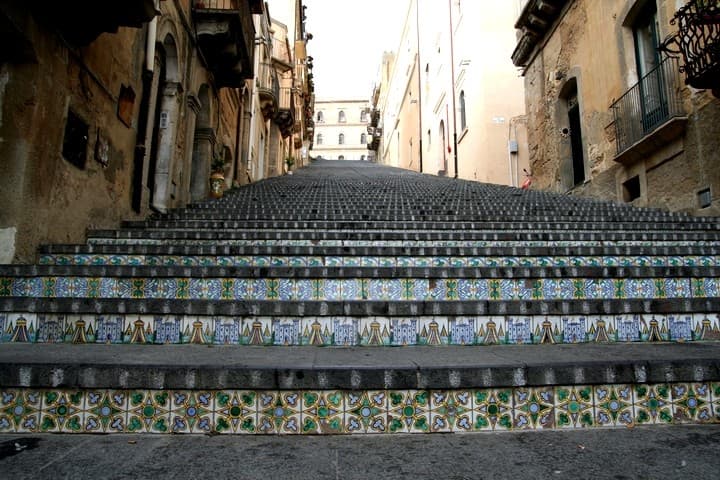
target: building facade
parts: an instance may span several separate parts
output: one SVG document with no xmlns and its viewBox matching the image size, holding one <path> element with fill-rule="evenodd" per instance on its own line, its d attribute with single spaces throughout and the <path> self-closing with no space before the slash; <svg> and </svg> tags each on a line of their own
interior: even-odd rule
<svg viewBox="0 0 720 480">
<path fill-rule="evenodd" d="M 527 166 L 522 80 L 517 71 L 507 60 L 515 44 L 515 33 L 509 25 L 518 10 L 511 2 L 501 1 L 488 2 L 411 0 L 398 49 L 390 55 L 384 55 L 377 91 L 374 97 L 374 109 L 379 112 L 376 125 L 371 124 L 378 162 L 423 172 L 493 183 L 516 185 L 522 182 L 522 172 Z"/>
<path fill-rule="evenodd" d="M 346 160 L 369 160 L 368 142 L 370 137 L 368 127 L 370 119 L 370 106 L 368 100 L 353 99 L 339 100 L 316 100 L 315 105 L 315 139 L 310 155 L 315 158 Z"/>
<path fill-rule="evenodd" d="M 704 48 L 713 41 L 717 43 L 720 24 L 720 4 L 703 0 L 678 1 L 674 0 L 555 0 L 544 1 L 530 0 L 525 2 L 516 23 L 518 39 L 512 59 L 524 74 L 532 173 L 537 188 L 616 200 L 642 206 L 713 215 L 720 213 L 720 171 L 716 165 L 720 148 L 720 101 L 712 95 L 712 89 L 720 87 L 717 49 Z M 708 74 L 697 83 L 690 75 L 694 67 L 679 52 L 688 47 L 697 49 L 695 58 L 702 60 Z M 687 28 L 678 35 L 678 27 Z M 692 39 L 692 46 L 682 44 Z"/>
<path fill-rule="evenodd" d="M 95 20 L 87 22 L 73 9 L 56 2 L 26 3 L 14 0 L 0 4 L 0 17 L 7 40 L 0 48 L 0 194 L 3 206 L 0 210 L 0 263 L 33 261 L 39 245 L 46 243 L 74 243 L 83 241 L 88 228 L 115 228 L 121 220 L 139 218 L 208 198 L 211 164 L 222 159 L 226 188 L 262 178 L 257 151 L 261 149 L 253 135 L 256 121 L 281 122 L 277 117 L 268 119 L 252 114 L 258 92 L 257 37 L 272 44 L 271 33 L 283 35 L 282 29 L 273 29 L 266 2 L 255 0 L 138 0 L 75 3 Z M 304 9 L 300 0 L 292 0 L 293 38 L 289 38 L 286 61 L 291 65 L 290 100 L 303 112 L 312 110 L 312 89 L 304 59 Z M 292 117 L 291 133 L 310 140 L 304 118 Z M 264 175 L 283 174 L 282 168 L 268 169 Z M 291 150 L 289 146 L 277 156 L 284 159 Z M 302 60 L 294 53 L 302 46 Z"/>
</svg>

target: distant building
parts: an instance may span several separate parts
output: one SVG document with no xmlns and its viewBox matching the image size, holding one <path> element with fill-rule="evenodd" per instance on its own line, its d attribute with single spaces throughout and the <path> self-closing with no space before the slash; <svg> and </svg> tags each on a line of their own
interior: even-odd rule
<svg viewBox="0 0 720 480">
<path fill-rule="evenodd" d="M 370 131 L 374 134 L 372 146 L 376 162 L 431 174 L 516 186 L 522 183 L 528 157 L 526 146 L 523 85 L 517 70 L 508 60 L 513 50 L 516 39 L 512 24 L 517 12 L 516 5 L 505 0 L 438 2 L 434 0 L 411 0 L 397 51 L 383 54 L 377 88 L 373 95 L 373 113 Z"/>
<path fill-rule="evenodd" d="M 511 58 L 524 75 L 530 158 L 535 188 L 630 203 L 634 205 L 713 215 L 720 213 L 720 170 L 716 167 L 720 146 L 720 101 L 712 95 L 713 88 L 720 96 L 720 56 L 717 48 L 718 2 L 699 0 L 525 0 L 516 22 L 518 42 Z M 661 48 L 666 38 L 670 41 L 670 50 Z M 689 49 L 692 54 L 689 62 L 682 52 Z M 620 330 L 623 338 L 630 331 Z"/>
<path fill-rule="evenodd" d="M 368 140 L 370 136 L 367 129 L 370 119 L 370 106 L 367 100 L 315 100 L 315 135 L 313 147 L 310 153 L 311 157 L 316 158 L 347 160 L 368 160 Z"/>
</svg>

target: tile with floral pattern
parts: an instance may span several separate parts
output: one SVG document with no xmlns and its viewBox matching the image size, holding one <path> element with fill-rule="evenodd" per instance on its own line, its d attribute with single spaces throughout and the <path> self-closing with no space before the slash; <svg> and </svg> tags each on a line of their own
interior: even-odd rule
<svg viewBox="0 0 720 480">
<path fill-rule="evenodd" d="M 555 410 L 555 392 L 553 387 L 538 387 L 536 388 L 516 388 L 514 392 L 514 429 L 549 429 L 556 427 Z"/>
<path fill-rule="evenodd" d="M 421 390 L 394 390 L 388 392 L 388 428 L 390 433 L 427 433 L 430 429 L 429 421 L 430 399 L 430 395 L 429 391 Z"/>
<path fill-rule="evenodd" d="M 121 433 L 125 431 L 126 427 L 128 404 L 128 395 L 126 391 L 118 390 L 90 390 L 84 392 L 85 398 L 83 432 L 88 433 Z"/>
<path fill-rule="evenodd" d="M 84 395 L 82 391 L 47 390 L 42 392 L 41 401 L 40 431 L 46 433 L 81 433 L 83 429 L 84 414 L 83 410 L 84 406 Z"/>
<path fill-rule="evenodd" d="M 356 392 L 350 391 L 345 393 L 345 418 L 344 431 L 351 434 L 360 433 L 386 433 L 388 430 L 387 422 L 388 400 L 388 396 L 386 391 L 364 391 Z"/>
<path fill-rule="evenodd" d="M 298 434 L 302 433 L 302 393 L 298 391 L 262 391 L 258 393 L 258 416 L 257 433 L 263 433 Z"/>
<path fill-rule="evenodd" d="M 670 384 L 673 410 L 673 423 L 707 423 L 713 420 L 711 397 L 711 387 L 709 383 L 676 383 L 678 384 Z"/>
<path fill-rule="evenodd" d="M 251 434 L 257 432 L 258 402 L 258 394 L 254 391 L 230 390 L 213 391 L 214 427 L 216 432 L 223 434 Z"/>
<path fill-rule="evenodd" d="M 302 405 L 302 433 L 307 434 L 333 434 L 344 433 L 344 396 L 342 392 L 338 391 L 307 391 L 302 393 L 303 398 Z"/>
<path fill-rule="evenodd" d="M 473 422 L 472 391 L 430 391 L 430 430 L 433 432 L 467 432 L 472 430 L 473 426 Z"/>
<path fill-rule="evenodd" d="M 37 390 L 27 389 L 2 389 L 0 392 L 0 432 L 24 433 L 35 432 L 39 431 L 40 422 L 41 392 Z"/>
</svg>

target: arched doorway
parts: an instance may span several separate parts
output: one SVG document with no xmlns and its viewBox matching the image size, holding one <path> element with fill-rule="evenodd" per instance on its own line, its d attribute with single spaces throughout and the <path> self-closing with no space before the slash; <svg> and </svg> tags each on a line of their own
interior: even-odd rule
<svg viewBox="0 0 720 480">
<path fill-rule="evenodd" d="M 193 202 L 202 200 L 208 197 L 210 167 L 215 140 L 215 136 L 211 123 L 211 102 L 209 92 L 209 88 L 207 84 L 203 84 L 200 88 L 198 94 L 198 101 L 200 105 L 195 126 L 193 149 L 191 168 L 190 197 Z"/>
</svg>

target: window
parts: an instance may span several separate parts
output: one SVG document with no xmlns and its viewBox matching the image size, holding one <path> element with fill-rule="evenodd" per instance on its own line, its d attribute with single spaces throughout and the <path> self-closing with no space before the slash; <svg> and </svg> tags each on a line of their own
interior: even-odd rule
<svg viewBox="0 0 720 480">
<path fill-rule="evenodd" d="M 362 133 L 360 139 L 360 143 L 364 145 L 365 144 L 367 143 L 367 135 L 364 133 Z"/>
<path fill-rule="evenodd" d="M 658 51 L 657 49 L 659 44 L 658 35 L 657 9 L 654 1 L 649 1 L 639 14 L 633 25 L 633 36 L 635 44 L 636 60 L 638 72 L 638 77 L 642 78 L 659 64 Z"/>
<path fill-rule="evenodd" d="M 631 202 L 641 196 L 641 190 L 640 179 L 637 175 L 627 180 L 623 184 L 623 200 L 626 202 Z"/>
<path fill-rule="evenodd" d="M 341 123 L 345 123 L 346 121 L 346 116 L 345 112 L 341 110 L 339 113 L 338 118 L 338 122 Z"/>
<path fill-rule="evenodd" d="M 361 112 L 360 121 L 364 123 L 367 122 L 368 119 L 367 118 L 368 115 L 366 110 L 364 110 Z"/>
<path fill-rule="evenodd" d="M 86 156 L 89 132 L 89 127 L 87 123 L 71 110 L 69 110 L 65 128 L 62 154 L 65 159 L 72 164 L 81 169 L 85 169 Z"/>
<path fill-rule="evenodd" d="M 323 123 L 324 121 L 324 115 L 322 111 L 319 111 L 317 114 L 317 122 L 319 123 Z"/>
<path fill-rule="evenodd" d="M 427 132 L 427 149 L 429 152 L 432 143 L 431 140 L 432 140 L 431 129 L 428 129 Z"/>
<path fill-rule="evenodd" d="M 340 133 L 338 139 L 338 143 L 339 145 L 343 145 L 345 142 L 345 135 L 342 133 Z"/>
<path fill-rule="evenodd" d="M 461 91 L 459 101 L 460 105 L 461 127 L 461 131 L 462 131 L 466 130 L 467 126 L 466 110 L 465 93 L 464 91 Z"/>
<path fill-rule="evenodd" d="M 323 143 L 323 134 L 319 133 L 318 135 L 317 133 L 317 137 L 316 144 L 318 145 L 322 145 Z"/>
</svg>

